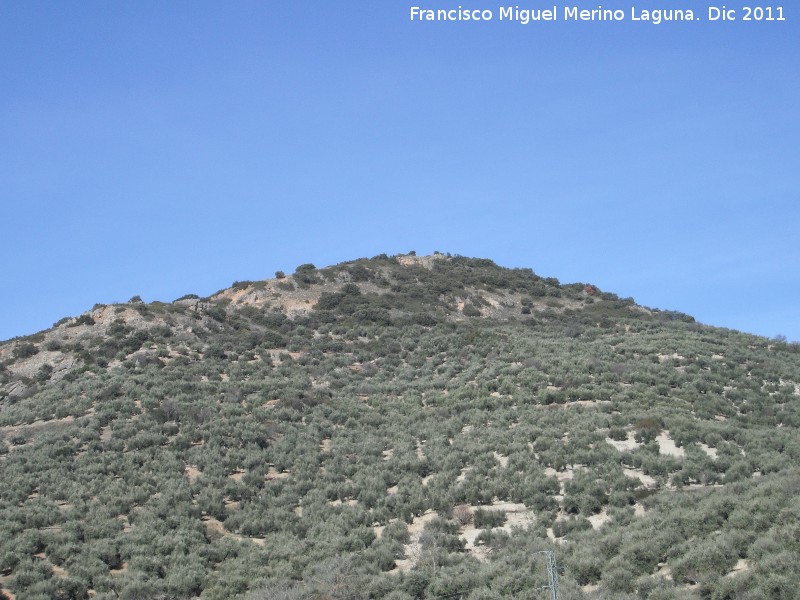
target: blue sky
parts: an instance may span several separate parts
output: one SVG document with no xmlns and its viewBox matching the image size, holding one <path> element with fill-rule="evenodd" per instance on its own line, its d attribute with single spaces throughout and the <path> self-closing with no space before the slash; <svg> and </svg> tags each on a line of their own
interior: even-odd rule
<svg viewBox="0 0 800 600">
<path fill-rule="evenodd" d="M 266 278 L 309 261 L 319 266 L 381 253 L 438 251 L 490 258 L 505 266 L 523 266 L 565 282 L 584 281 L 650 306 L 686 312 L 709 324 L 800 341 L 800 110 L 800 8 L 785 7 L 786 22 L 582 23 L 410 23 L 409 6 L 499 9 L 502 3 L 380 0 L 220 2 L 19 2 L 0 3 L 0 220 L 3 232 L 0 290 L 0 339 L 33 333 L 63 317 L 133 296 L 168 301 L 187 293 L 207 295 L 237 280 Z M 665 0 L 662 8 L 692 8 L 704 17 L 709 2 Z M 529 8 L 571 4 L 556 0 L 518 4 Z M 607 8 L 636 6 L 609 0 Z M 641 9 L 662 4 L 639 0 Z M 741 1 L 726 2 L 741 14 Z"/>
</svg>

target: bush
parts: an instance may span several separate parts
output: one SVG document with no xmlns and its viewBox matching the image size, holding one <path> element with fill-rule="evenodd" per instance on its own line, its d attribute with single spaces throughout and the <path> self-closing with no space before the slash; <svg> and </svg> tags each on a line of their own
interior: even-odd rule
<svg viewBox="0 0 800 600">
<path fill-rule="evenodd" d="M 23 359 L 31 357 L 35 355 L 39 352 L 38 348 L 34 344 L 28 343 L 22 343 L 15 348 L 13 352 L 14 358 L 19 359 Z"/>
<path fill-rule="evenodd" d="M 495 510 L 489 510 L 482 508 L 478 508 L 474 513 L 473 518 L 475 527 L 481 529 L 499 527 L 505 523 L 506 519 L 506 515 L 505 511 Z"/>
<path fill-rule="evenodd" d="M 465 304 L 462 311 L 465 316 L 470 317 L 480 317 L 482 314 L 480 310 L 471 304 Z"/>
<path fill-rule="evenodd" d="M 308 263 L 298 266 L 294 274 L 295 281 L 302 287 L 306 287 L 319 282 L 315 265 Z"/>
<path fill-rule="evenodd" d="M 467 524 L 472 521 L 473 516 L 471 507 L 466 504 L 458 504 L 453 509 L 453 518 L 462 526 Z"/>
<path fill-rule="evenodd" d="M 72 322 L 70 326 L 75 327 L 83 325 L 92 326 L 95 324 L 94 320 L 89 314 L 84 314 L 77 318 Z"/>
</svg>

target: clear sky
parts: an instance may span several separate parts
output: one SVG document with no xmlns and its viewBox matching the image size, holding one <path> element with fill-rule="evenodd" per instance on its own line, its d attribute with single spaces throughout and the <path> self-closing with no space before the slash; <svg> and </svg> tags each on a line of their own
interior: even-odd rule
<svg viewBox="0 0 800 600">
<path fill-rule="evenodd" d="M 266 278 L 308 262 L 321 266 L 382 253 L 438 251 L 489 258 L 504 266 L 530 267 L 540 275 L 593 284 L 648 306 L 684 311 L 709 324 L 800 341 L 800 7 L 786 2 L 783 22 L 743 22 L 743 1 L 729 0 L 738 21 L 708 22 L 706 0 L 603 2 L 604 8 L 624 8 L 624 22 L 500 22 L 498 1 L 310 0 L 212 2 L 4 0 L 0 5 L 0 274 L 0 339 L 32 333 L 100 304 L 131 298 L 169 301 L 189 292 L 205 296 L 238 280 Z M 410 7 L 492 9 L 490 22 L 410 22 Z M 655 24 L 631 21 L 630 6 L 640 9 L 692 9 L 704 20 Z M 523 8 L 598 8 L 597 2 L 519 2 Z"/>
</svg>

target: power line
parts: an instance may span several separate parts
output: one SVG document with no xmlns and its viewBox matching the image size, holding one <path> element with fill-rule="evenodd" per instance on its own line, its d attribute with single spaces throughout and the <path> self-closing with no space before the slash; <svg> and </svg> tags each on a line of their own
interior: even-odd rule
<svg viewBox="0 0 800 600">
<path fill-rule="evenodd" d="M 551 600 L 559 600 L 559 589 L 557 565 L 554 551 L 540 551 L 539 553 L 545 554 L 547 561 L 548 579 L 550 583 L 546 587 L 550 589 L 551 593 Z"/>
</svg>

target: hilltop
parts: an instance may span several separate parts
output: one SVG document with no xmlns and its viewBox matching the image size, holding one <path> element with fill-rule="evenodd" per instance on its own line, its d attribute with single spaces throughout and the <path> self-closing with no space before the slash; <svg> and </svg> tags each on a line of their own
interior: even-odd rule
<svg viewBox="0 0 800 600">
<path fill-rule="evenodd" d="M 612 316 L 644 317 L 692 322 L 693 318 L 677 313 L 650 310 L 586 284 L 561 285 L 557 279 L 537 277 L 530 269 L 504 269 L 487 260 L 433 254 L 429 256 L 403 255 L 391 258 L 384 255 L 317 270 L 312 264 L 300 265 L 295 273 L 261 281 L 239 281 L 205 299 L 189 293 L 171 303 L 155 302 L 146 305 L 136 296 L 126 303 L 99 305 L 79 316 L 60 320 L 51 329 L 0 344 L 0 356 L 5 374 L 0 398 L 20 396 L 78 370 L 118 367 L 124 359 L 141 363 L 154 359 L 153 343 L 173 338 L 176 348 L 185 343 L 204 343 L 217 335 L 250 333 L 270 335 L 281 315 L 286 319 L 328 323 L 348 317 L 355 322 L 404 325 L 466 322 L 476 317 L 534 323 L 537 315 L 547 321 L 570 315 L 575 330 L 579 318 L 597 326 L 608 327 Z M 162 364 L 175 356 L 160 356 Z M 168 353 L 176 351 L 170 343 Z"/>
<path fill-rule="evenodd" d="M 10 598 L 387 598 L 537 598 L 547 575 L 535 552 L 555 548 L 562 568 L 562 598 L 792 598 L 798 583 L 800 524 L 800 353 L 797 345 L 703 325 L 683 313 L 646 308 L 589 283 L 564 284 L 526 269 L 505 269 L 488 260 L 438 254 L 373 257 L 319 269 L 308 263 L 270 280 L 239 282 L 204 299 L 191 294 L 169 303 L 132 301 L 95 307 L 82 315 L 61 320 L 45 332 L 0 343 L 0 588 Z"/>
</svg>

